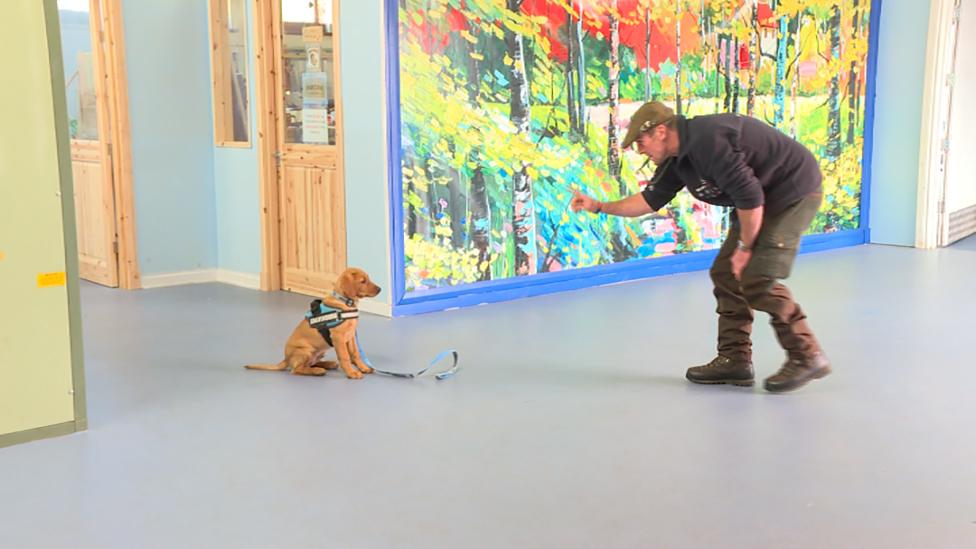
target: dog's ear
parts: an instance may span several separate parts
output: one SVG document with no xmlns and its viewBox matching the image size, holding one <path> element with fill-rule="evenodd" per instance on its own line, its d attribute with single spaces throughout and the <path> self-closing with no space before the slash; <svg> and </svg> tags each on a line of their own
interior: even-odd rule
<svg viewBox="0 0 976 549">
<path fill-rule="evenodd" d="M 370 288 L 372 284 L 366 272 L 360 269 L 355 269 L 353 276 L 356 286 L 356 292 L 359 297 L 366 297 L 370 295 Z"/>
<path fill-rule="evenodd" d="M 338 278 L 335 283 L 335 287 L 338 292 L 343 295 L 350 298 L 356 298 L 358 291 L 358 284 L 354 275 L 351 269 L 346 269 Z"/>
</svg>

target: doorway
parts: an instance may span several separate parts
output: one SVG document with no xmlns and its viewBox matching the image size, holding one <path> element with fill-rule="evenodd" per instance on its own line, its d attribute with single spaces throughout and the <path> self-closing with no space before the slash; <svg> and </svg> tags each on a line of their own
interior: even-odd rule
<svg viewBox="0 0 976 549">
<path fill-rule="evenodd" d="M 262 290 L 282 289 L 312 295 L 323 295 L 331 291 L 333 283 L 347 264 L 346 239 L 338 26 L 339 2 L 331 0 L 254 0 L 257 67 L 259 156 L 262 214 Z"/>
<path fill-rule="evenodd" d="M 81 278 L 106 286 L 133 289 L 141 287 L 136 251 L 134 209 L 132 195 L 131 147 L 129 136 L 128 102 L 120 0 L 58 0 L 69 120 L 69 129 L 79 255 L 79 271 Z"/>
</svg>

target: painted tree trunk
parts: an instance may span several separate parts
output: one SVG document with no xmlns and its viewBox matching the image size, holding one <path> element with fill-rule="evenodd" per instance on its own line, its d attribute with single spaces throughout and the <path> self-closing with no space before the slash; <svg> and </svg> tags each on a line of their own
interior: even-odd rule
<svg viewBox="0 0 976 549">
<path fill-rule="evenodd" d="M 645 92 L 644 97 L 646 102 L 652 100 L 652 86 L 650 62 L 651 50 L 651 27 L 650 8 L 647 7 L 644 14 L 645 18 L 645 55 L 646 65 L 644 71 L 644 76 Z"/>
<path fill-rule="evenodd" d="M 408 212 L 406 223 L 407 238 L 409 238 L 416 234 L 420 233 L 421 229 L 421 217 L 414 207 L 408 207 L 406 201 L 404 201 L 404 206 Z"/>
<path fill-rule="evenodd" d="M 732 108 L 732 112 L 739 113 L 740 78 L 740 74 L 741 68 L 740 63 L 739 50 L 740 46 L 738 37 L 736 37 L 734 43 L 734 57 L 733 62 L 734 70 L 733 87 Z"/>
<path fill-rule="evenodd" d="M 454 249 L 463 249 L 465 237 L 464 223 L 467 207 L 466 198 L 461 188 L 461 174 L 456 170 L 451 168 L 448 175 L 449 179 L 447 184 L 448 188 L 448 210 L 450 214 L 451 238 L 451 242 Z"/>
<path fill-rule="evenodd" d="M 725 99 L 724 102 L 724 112 L 731 112 L 732 103 L 731 100 L 732 90 L 731 67 L 731 59 L 732 55 L 730 51 L 731 44 L 731 40 L 730 36 L 723 36 L 720 40 L 721 47 L 724 52 L 725 59 L 724 66 Z"/>
<path fill-rule="evenodd" d="M 791 91 L 791 135 L 795 140 L 798 135 L 799 116 L 798 103 L 799 77 L 800 37 L 800 32 L 802 24 L 802 15 L 797 15 L 792 21 L 794 52 L 794 63 L 792 68 Z"/>
<path fill-rule="evenodd" d="M 577 62 L 577 119 L 578 124 L 577 129 L 578 134 L 585 137 L 585 132 L 587 119 L 586 114 L 586 90 L 585 55 L 583 40 L 584 34 L 582 25 L 583 15 L 583 7 L 582 0 L 579 0 L 578 16 L 576 32 Z"/>
<path fill-rule="evenodd" d="M 474 166 L 469 185 L 469 190 L 467 199 L 468 209 L 466 224 L 471 245 L 478 251 L 479 280 L 491 280 L 491 270 L 489 264 L 491 255 L 490 238 L 491 216 L 486 183 L 482 168 L 479 151 L 475 149 L 469 154 L 468 161 Z M 468 93 L 470 102 L 474 105 L 480 104 L 481 97 L 480 88 L 481 77 L 480 62 L 471 54 L 476 52 L 476 46 L 465 41 L 468 46 Z"/>
<path fill-rule="evenodd" d="M 757 78 L 761 56 L 759 52 L 759 38 L 758 9 L 758 3 L 754 3 L 752 7 L 752 25 L 753 31 L 750 35 L 750 47 L 749 49 L 750 55 L 749 80 L 747 98 L 746 111 L 748 116 L 753 116 L 755 109 L 755 101 L 757 82 Z"/>
<path fill-rule="evenodd" d="M 714 50 L 716 55 L 715 64 L 715 77 L 714 81 L 715 91 L 715 103 L 714 112 L 720 112 L 721 91 L 721 44 L 722 44 L 720 35 L 716 35 L 714 38 Z"/>
<path fill-rule="evenodd" d="M 573 21 L 573 16 L 567 18 L 566 30 L 567 42 L 567 56 L 565 73 L 566 77 L 567 99 L 567 108 L 570 131 L 576 132 L 578 127 L 578 110 L 576 106 L 576 92 L 577 86 L 575 82 L 576 68 L 576 40 L 575 33 L 576 27 Z"/>
<path fill-rule="evenodd" d="M 774 90 L 774 126 L 780 127 L 784 120 L 785 102 L 785 84 L 784 82 L 787 62 L 788 28 L 787 30 L 788 19 L 785 17 L 780 17 L 778 24 L 777 36 L 776 59 L 776 66 Z"/>
<path fill-rule="evenodd" d="M 472 244 L 478 250 L 479 280 L 491 280 L 491 271 L 489 264 L 491 255 L 490 240 L 491 215 L 485 178 L 482 170 L 478 167 L 472 176 L 470 190 L 470 218 L 469 222 Z"/>
<path fill-rule="evenodd" d="M 513 208 L 512 215 L 512 222 L 515 251 L 514 271 L 519 276 L 537 273 L 536 256 L 536 239 L 534 207 L 531 181 L 524 166 L 512 175 Z M 505 37 L 508 55 L 512 60 L 510 82 L 510 117 L 518 135 L 528 138 L 530 117 L 528 95 L 528 83 L 526 79 L 523 36 L 506 28 Z M 520 10 L 521 0 L 507 0 L 507 8 L 516 14 Z"/>
<path fill-rule="evenodd" d="M 416 219 L 416 233 L 421 235 L 426 240 L 432 239 L 434 233 L 432 220 L 434 213 L 433 202 L 434 204 L 433 193 L 435 192 L 432 173 L 428 164 L 425 160 L 423 169 L 427 183 L 427 189 L 415 188 L 417 194 L 426 211 L 421 213 L 425 215 L 418 215 Z"/>
<path fill-rule="evenodd" d="M 611 12 L 608 19 L 610 31 L 609 73 L 608 77 L 609 87 L 609 121 L 607 130 L 608 138 L 607 160 L 610 174 L 617 180 L 621 196 L 626 196 L 626 186 L 621 178 L 620 147 L 618 132 L 619 106 L 619 76 L 620 70 L 619 49 L 620 45 L 619 34 L 619 24 L 615 14 L 616 0 L 611 3 Z"/>
<path fill-rule="evenodd" d="M 861 128 L 863 133 L 863 125 L 864 119 L 862 115 L 862 95 L 864 91 L 863 87 L 864 83 L 864 77 L 866 70 L 866 66 L 864 66 L 858 72 L 856 85 L 855 102 L 855 113 L 857 126 Z M 865 26 L 864 18 L 865 14 L 863 9 L 856 10 L 857 34 L 859 36 L 863 33 Z"/>
<path fill-rule="evenodd" d="M 683 74 L 681 56 L 681 34 L 682 4 L 681 0 L 675 1 L 676 11 L 676 79 L 675 83 L 676 91 L 676 112 L 679 116 L 683 114 L 682 93 L 682 78 Z"/>
<path fill-rule="evenodd" d="M 705 95 L 708 95 L 707 87 L 710 76 L 709 72 L 710 48 L 710 42 L 709 37 L 711 33 L 711 25 L 706 11 L 704 5 L 704 0 L 700 4 L 700 12 L 699 17 L 702 48 L 702 79 L 706 84 L 706 90 Z M 717 90 L 714 92 L 717 94 Z"/>
<path fill-rule="evenodd" d="M 848 123 L 846 141 L 850 146 L 854 143 L 856 132 L 858 108 L 857 107 L 857 100 L 859 93 L 857 86 L 859 79 L 857 59 L 851 59 L 848 77 Z M 859 20 L 859 0 L 853 0 L 853 11 L 852 24 L 853 40 L 856 42 L 860 35 Z"/>
<path fill-rule="evenodd" d="M 835 161 L 839 158 L 841 149 L 840 92 L 839 74 L 835 72 L 830 79 L 828 105 L 828 139 L 825 153 L 828 161 Z M 840 8 L 835 5 L 832 9 L 829 25 L 830 31 L 831 59 L 837 61 L 840 55 Z"/>
</svg>

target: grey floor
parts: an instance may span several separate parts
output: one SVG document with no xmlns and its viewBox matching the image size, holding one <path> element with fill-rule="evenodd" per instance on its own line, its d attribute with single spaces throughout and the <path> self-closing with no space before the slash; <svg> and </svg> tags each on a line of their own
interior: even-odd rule
<svg viewBox="0 0 976 549">
<path fill-rule="evenodd" d="M 769 395 L 761 389 L 697 386 L 682 379 L 686 366 L 711 359 L 715 329 L 709 283 L 703 272 L 396 320 L 366 317 L 360 329 L 372 361 L 393 368 L 417 368 L 442 347 L 457 347 L 465 369 L 452 380 L 310 378 L 241 369 L 246 361 L 274 361 L 308 299 L 287 293 L 268 294 L 215 284 L 132 292 L 111 291 L 85 284 L 83 295 L 90 431 L 0 450 L 0 548 L 116 548 L 603 547 L 976 548 L 976 363 L 973 359 L 976 237 L 949 249 L 934 251 L 868 246 L 801 256 L 791 284 L 835 364 L 835 374 L 790 395 Z M 756 331 L 757 375 L 773 374 L 783 358 L 763 317 Z"/>
</svg>

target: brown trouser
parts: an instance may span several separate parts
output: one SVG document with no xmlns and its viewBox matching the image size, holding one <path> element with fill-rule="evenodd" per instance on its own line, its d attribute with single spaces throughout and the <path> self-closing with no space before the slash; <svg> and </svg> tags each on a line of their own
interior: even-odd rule
<svg viewBox="0 0 976 549">
<path fill-rule="evenodd" d="M 816 193 L 805 197 L 782 212 L 764 218 L 757 240 L 753 246 L 753 254 L 739 281 L 732 276 L 730 259 L 736 248 L 740 229 L 738 221 L 733 222 L 726 239 L 710 270 L 717 302 L 718 324 L 718 353 L 729 358 L 751 360 L 752 346 L 750 336 L 754 318 L 753 310 L 764 311 L 770 315 L 770 321 L 780 344 L 792 358 L 807 357 L 819 351 L 820 347 L 806 320 L 805 314 L 794 300 L 789 289 L 777 281 L 788 277 L 797 254 L 801 235 L 808 228 L 822 201 L 822 194 Z"/>
</svg>

